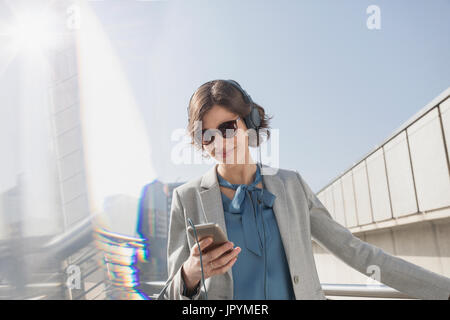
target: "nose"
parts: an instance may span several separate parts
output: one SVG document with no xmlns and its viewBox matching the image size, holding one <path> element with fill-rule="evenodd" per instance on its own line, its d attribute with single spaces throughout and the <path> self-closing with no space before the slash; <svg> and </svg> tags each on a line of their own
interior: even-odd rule
<svg viewBox="0 0 450 320">
<path fill-rule="evenodd" d="M 234 147 L 235 141 L 234 137 L 230 138 L 223 138 L 221 134 L 217 133 L 216 133 L 214 141 L 214 144 L 216 149 L 220 149 L 221 146 L 224 151 L 227 147 L 233 148 L 231 147 Z"/>
</svg>

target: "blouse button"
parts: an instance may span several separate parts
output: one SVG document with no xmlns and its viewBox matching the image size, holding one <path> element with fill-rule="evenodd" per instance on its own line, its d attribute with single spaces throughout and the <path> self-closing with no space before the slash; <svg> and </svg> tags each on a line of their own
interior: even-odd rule
<svg viewBox="0 0 450 320">
<path fill-rule="evenodd" d="M 293 281 L 294 279 L 294 283 L 297 284 L 298 284 L 299 280 L 299 279 L 298 275 L 295 275 Z"/>
</svg>

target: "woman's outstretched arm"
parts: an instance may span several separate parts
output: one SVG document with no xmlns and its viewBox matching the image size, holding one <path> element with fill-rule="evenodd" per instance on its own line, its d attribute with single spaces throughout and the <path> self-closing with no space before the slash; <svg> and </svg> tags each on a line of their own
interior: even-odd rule
<svg viewBox="0 0 450 320">
<path fill-rule="evenodd" d="M 318 198 L 303 179 L 297 171 L 298 178 L 306 194 L 310 213 L 311 234 L 313 239 L 340 259 L 353 268 L 366 275 L 369 267 L 375 267 L 380 269 L 380 282 L 386 285 L 409 295 L 409 296 L 421 299 L 450 299 L 450 279 L 402 259 L 389 254 L 377 247 L 361 240 L 352 234 L 348 229 L 336 222 Z"/>
</svg>

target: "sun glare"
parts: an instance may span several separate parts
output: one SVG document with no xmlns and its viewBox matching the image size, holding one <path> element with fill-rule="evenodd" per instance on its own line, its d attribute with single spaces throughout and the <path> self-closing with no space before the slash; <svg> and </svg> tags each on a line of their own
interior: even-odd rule
<svg viewBox="0 0 450 320">
<path fill-rule="evenodd" d="M 58 41 L 58 36 L 55 17 L 51 13 L 47 12 L 35 13 L 37 12 L 28 12 L 15 15 L 15 20 L 5 33 L 10 37 L 13 46 L 15 50 L 29 52 L 44 51 L 47 49 L 55 47 Z"/>
</svg>

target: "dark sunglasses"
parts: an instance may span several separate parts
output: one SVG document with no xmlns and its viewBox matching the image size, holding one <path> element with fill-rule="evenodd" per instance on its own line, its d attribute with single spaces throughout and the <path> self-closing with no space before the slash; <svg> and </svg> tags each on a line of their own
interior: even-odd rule
<svg viewBox="0 0 450 320">
<path fill-rule="evenodd" d="M 225 122 L 219 125 L 217 129 L 221 134 L 223 138 L 231 138 L 235 136 L 238 127 L 237 122 L 240 118 L 239 116 L 237 119 Z M 211 129 L 203 129 L 202 132 L 202 145 L 205 146 L 211 144 L 215 139 L 215 134 L 212 135 L 209 140 L 205 141 L 203 138 L 205 132 Z"/>
</svg>

